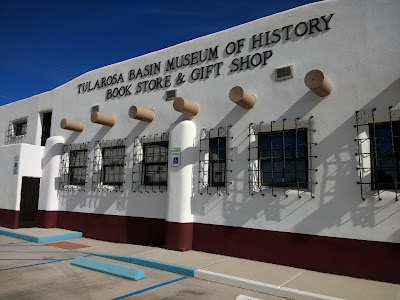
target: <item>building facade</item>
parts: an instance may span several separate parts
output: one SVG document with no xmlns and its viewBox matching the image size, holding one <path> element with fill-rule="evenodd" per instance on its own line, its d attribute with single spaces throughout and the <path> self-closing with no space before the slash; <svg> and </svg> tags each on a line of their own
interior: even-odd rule
<svg viewBox="0 0 400 300">
<path fill-rule="evenodd" d="M 27 226 L 56 227 L 82 231 L 84 236 L 108 241 L 162 246 L 183 251 L 191 249 L 351 276 L 400 283 L 400 188 L 397 184 L 400 177 L 400 38 L 400 3 L 395 0 L 377 1 L 339 0 L 314 3 L 264 18 L 162 50 L 89 72 L 51 91 L 0 107 L 0 131 L 4 133 L 4 140 L 0 140 L 0 189 L 0 226 L 15 228 Z"/>
</svg>

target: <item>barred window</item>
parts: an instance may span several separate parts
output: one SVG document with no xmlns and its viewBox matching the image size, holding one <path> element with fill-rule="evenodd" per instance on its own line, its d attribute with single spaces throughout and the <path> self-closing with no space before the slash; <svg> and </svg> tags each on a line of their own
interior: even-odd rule
<svg viewBox="0 0 400 300">
<path fill-rule="evenodd" d="M 102 150 L 103 161 L 102 172 L 102 181 L 104 185 L 122 185 L 123 183 L 124 168 L 125 146 L 120 146 L 104 147 Z"/>
<path fill-rule="evenodd" d="M 357 167 L 359 178 L 357 182 L 360 186 L 361 197 L 364 201 L 370 198 L 376 198 L 381 201 L 383 197 L 391 197 L 394 193 L 396 201 L 400 198 L 400 193 L 398 184 L 400 176 L 400 106 L 389 106 L 388 110 L 384 110 L 378 111 L 374 108 L 370 110 L 356 111 L 356 124 L 357 136 L 355 140 L 357 143 L 357 151 L 358 165 Z"/>
<path fill-rule="evenodd" d="M 23 118 L 17 119 L 10 121 L 5 135 L 5 144 L 14 144 L 22 142 L 27 133 L 27 123 L 28 119 L 29 118 L 25 117 Z"/>
<path fill-rule="evenodd" d="M 22 118 L 24 119 L 21 119 L 13 121 L 14 132 L 14 136 L 21 136 L 26 135 L 27 131 L 27 118 Z"/>
<path fill-rule="evenodd" d="M 290 187 L 295 187 L 308 188 L 308 172 L 307 129 L 299 129 L 297 130 L 290 130 L 271 132 L 265 132 L 259 133 L 258 146 L 259 151 L 260 169 L 261 183 L 263 186 Z"/>
<path fill-rule="evenodd" d="M 87 150 L 85 149 L 83 150 L 71 150 L 69 153 L 69 169 L 68 184 L 73 185 L 85 185 L 86 179 L 86 172 L 87 154 Z"/>
<path fill-rule="evenodd" d="M 63 147 L 60 164 L 60 190 L 81 190 L 85 187 L 86 181 L 88 159 L 87 156 L 87 146 L 86 142 L 81 144 L 76 144 L 64 145 Z"/>
<path fill-rule="evenodd" d="M 143 173 L 142 184 L 150 186 L 156 185 L 163 186 L 167 186 L 168 166 L 168 141 L 157 142 L 147 143 L 143 144 L 144 155 L 143 162 Z"/>
<path fill-rule="evenodd" d="M 390 123 L 390 122 L 383 123 L 369 124 L 370 135 L 371 139 L 371 151 L 372 157 L 371 161 L 372 173 L 372 190 L 385 189 L 397 189 L 397 178 L 399 178 L 400 168 L 400 121 Z"/>
<path fill-rule="evenodd" d="M 123 188 L 125 171 L 125 139 L 115 139 L 111 140 L 98 141 L 95 143 L 94 154 L 92 184 L 92 190 L 105 191 L 118 191 L 122 192 Z"/>
<path fill-rule="evenodd" d="M 214 138 L 210 138 L 209 143 L 210 162 L 209 165 L 210 169 L 209 174 L 209 182 L 210 186 L 217 186 L 215 187 L 225 186 L 226 180 L 226 137 L 218 137 Z"/>
</svg>

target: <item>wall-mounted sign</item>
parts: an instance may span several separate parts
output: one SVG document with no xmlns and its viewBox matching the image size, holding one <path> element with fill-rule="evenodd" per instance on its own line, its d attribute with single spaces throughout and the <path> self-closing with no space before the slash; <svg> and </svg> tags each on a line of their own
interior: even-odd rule
<svg viewBox="0 0 400 300">
<path fill-rule="evenodd" d="M 179 167 L 181 163 L 181 148 L 172 148 L 171 151 L 171 166 L 174 167 Z"/>
<path fill-rule="evenodd" d="M 18 173 L 19 156 L 20 155 L 15 155 L 17 156 L 14 156 L 13 165 L 13 175 L 17 175 Z"/>
<path fill-rule="evenodd" d="M 263 67 L 268 64 L 269 60 L 273 55 L 272 47 L 276 44 L 299 40 L 302 36 L 315 36 L 322 32 L 330 30 L 330 22 L 335 13 L 332 13 L 276 28 L 266 28 L 260 32 L 255 32 L 221 45 L 213 45 L 207 48 L 188 53 L 183 53 L 177 56 L 168 58 L 163 61 L 151 62 L 144 66 L 132 68 L 126 73 L 121 72 L 93 80 L 84 82 L 77 85 L 77 94 L 83 94 L 97 90 L 105 90 L 105 100 L 120 98 L 137 94 L 160 90 L 172 86 L 179 86 L 187 82 L 195 83 L 210 78 L 215 79 L 223 73 L 230 75 L 234 73 Z M 193 66 L 193 68 L 184 68 L 188 66 Z M 242 53 L 244 49 L 247 54 Z M 268 51 L 264 48 L 268 46 Z"/>
</svg>

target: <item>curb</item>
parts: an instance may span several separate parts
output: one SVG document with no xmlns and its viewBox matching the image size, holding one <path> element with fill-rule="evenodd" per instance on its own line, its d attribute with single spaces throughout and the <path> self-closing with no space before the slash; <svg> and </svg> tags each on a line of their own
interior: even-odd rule
<svg viewBox="0 0 400 300">
<path fill-rule="evenodd" d="M 37 243 L 46 243 L 56 241 L 66 240 L 70 239 L 81 238 L 82 236 L 82 232 L 74 232 L 49 236 L 35 236 L 23 233 L 17 232 L 12 230 L 8 230 L 1 228 L 0 230 L 0 234 L 6 236 Z"/>
<path fill-rule="evenodd" d="M 194 276 L 196 278 L 219 283 L 227 285 L 241 288 L 258 292 L 272 295 L 285 298 L 303 300 L 343 300 L 342 298 L 338 298 L 329 296 L 312 293 L 303 291 L 260 282 L 232 276 L 203 270 L 196 270 Z"/>
<path fill-rule="evenodd" d="M 196 278 L 209 281 L 236 287 L 285 298 L 303 300 L 342 300 L 344 299 L 327 296 L 294 289 L 279 286 L 232 276 L 193 268 L 180 265 L 172 264 L 160 261 L 133 256 L 128 256 L 95 252 L 87 251 L 78 251 L 80 252 L 93 255 L 144 266 Z"/>
<path fill-rule="evenodd" d="M 71 264 L 77 266 L 104 273 L 125 278 L 133 280 L 139 280 L 145 278 L 145 273 L 143 270 L 131 267 L 116 264 L 93 259 L 88 257 L 79 256 L 74 258 L 71 262 Z"/>
<path fill-rule="evenodd" d="M 191 277 L 194 277 L 195 269 L 193 268 L 175 264 L 167 263 L 160 261 L 133 256 L 128 256 L 112 254 L 101 253 L 97 252 L 85 251 L 78 251 L 80 252 L 97 256 L 116 260 L 121 261 L 152 268 L 170 272 L 179 274 Z"/>
</svg>

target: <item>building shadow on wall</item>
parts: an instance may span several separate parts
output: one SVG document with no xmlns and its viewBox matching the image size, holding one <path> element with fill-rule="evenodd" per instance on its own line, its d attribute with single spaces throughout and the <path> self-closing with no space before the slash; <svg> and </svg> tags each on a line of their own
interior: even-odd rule
<svg viewBox="0 0 400 300">
<path fill-rule="evenodd" d="M 305 193 L 301 199 L 293 196 L 285 197 L 281 188 L 276 188 L 276 197 L 272 196 L 271 189 L 262 190 L 265 196 L 261 197 L 258 192 L 253 199 L 248 190 L 249 182 L 249 170 L 242 170 L 236 177 L 232 178 L 233 184 L 228 187 L 228 194 L 212 191 L 208 198 L 204 196 L 196 205 L 196 213 L 205 216 L 221 205 L 226 225 L 238 226 L 245 225 L 249 220 L 255 221 L 260 218 L 265 218 L 266 223 L 270 221 L 278 224 L 283 221 L 292 217 L 306 205 L 312 206 L 313 212 L 294 225 L 294 232 L 313 234 L 317 234 L 327 228 L 340 227 L 351 221 L 353 227 L 366 228 L 372 228 L 399 213 L 398 209 L 393 210 L 395 199 L 384 203 L 370 198 L 364 203 L 361 199 L 361 195 L 356 199 L 352 195 L 359 193 L 358 176 L 354 176 L 354 172 L 348 172 L 348 170 L 356 170 L 358 164 L 355 154 L 357 150 L 357 143 L 352 139 L 356 137 L 356 130 L 354 126 L 356 122 L 355 113 L 321 141 L 319 141 L 315 149 L 316 154 L 321 153 L 326 160 L 320 162 L 317 158 L 313 166 L 320 169 L 322 180 L 315 188 L 319 192 L 320 197 L 313 199 L 310 193 Z M 303 117 L 313 110 L 323 99 L 316 97 L 313 93 L 309 92 L 303 96 L 278 119 Z M 398 104 L 397 96 L 400 92 L 400 79 L 397 79 L 360 110 L 369 109 L 387 102 L 387 107 Z M 248 148 L 238 146 L 237 142 L 248 143 L 248 128 L 235 136 L 236 143 L 231 152 L 232 156 L 238 161 L 248 161 Z M 339 148 L 332 149 L 332 141 L 339 141 L 341 150 L 337 153 L 332 151 Z M 348 135 L 349 130 L 354 132 L 354 137 L 348 140 L 342 137 Z M 397 234 L 390 236 L 398 240 Z M 224 118 L 219 124 L 225 124 Z M 239 152 L 238 148 L 245 149 Z M 312 204 L 316 200 L 317 205 Z M 379 213 L 379 220 L 376 219 Z"/>
<path fill-rule="evenodd" d="M 347 169 L 356 170 L 358 162 L 355 155 L 357 152 L 357 143 L 353 139 L 349 140 L 343 140 L 344 133 L 350 130 L 354 133 L 353 138 L 355 139 L 357 134 L 354 125 L 356 124 L 355 111 L 350 118 L 343 123 L 321 141 L 317 145 L 318 152 L 323 153 L 329 160 L 321 162 L 318 168 L 324 170 L 323 179 L 318 188 L 321 194 L 319 199 L 318 208 L 312 213 L 294 226 L 295 232 L 300 232 L 312 234 L 317 234 L 327 228 L 338 227 L 342 226 L 348 222 L 352 222 L 353 227 L 366 228 L 372 228 L 388 219 L 395 212 L 391 211 L 394 207 L 395 200 L 383 201 L 379 201 L 376 199 L 368 199 L 363 203 L 360 193 L 358 199 L 354 199 L 348 195 L 354 195 L 354 189 L 359 193 L 360 188 L 357 182 L 359 180 L 358 176 L 349 176 Z M 398 78 L 378 95 L 363 107 L 359 110 L 369 110 L 375 107 L 382 107 L 382 103 L 386 103 L 387 109 L 392 105 L 395 106 L 399 104 L 398 96 L 400 93 L 400 78 Z M 332 152 L 331 144 L 333 140 L 342 143 L 340 153 Z M 379 212 L 379 221 L 377 218 Z M 347 192 L 352 189 L 351 193 Z"/>
</svg>

